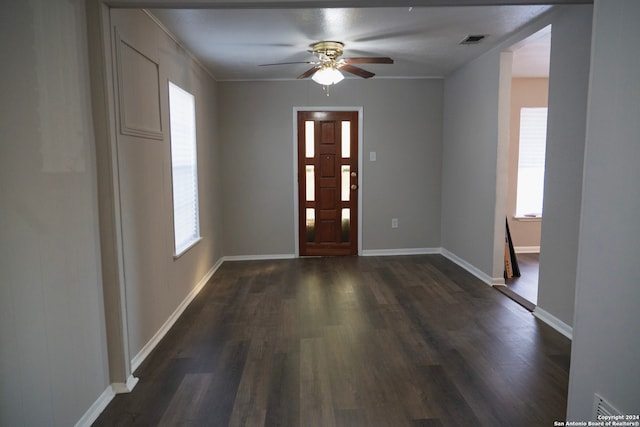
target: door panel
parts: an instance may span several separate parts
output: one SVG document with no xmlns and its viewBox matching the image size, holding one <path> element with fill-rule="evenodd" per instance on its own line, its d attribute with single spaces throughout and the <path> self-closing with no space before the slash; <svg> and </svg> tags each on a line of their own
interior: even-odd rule
<svg viewBox="0 0 640 427">
<path fill-rule="evenodd" d="M 300 255 L 357 255 L 358 181 L 358 112 L 318 112 L 298 112 L 298 145 L 299 225 L 299 243 Z"/>
</svg>

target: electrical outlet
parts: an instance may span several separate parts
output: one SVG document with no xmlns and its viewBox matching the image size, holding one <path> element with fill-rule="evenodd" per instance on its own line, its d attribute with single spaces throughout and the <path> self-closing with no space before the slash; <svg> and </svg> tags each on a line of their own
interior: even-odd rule
<svg viewBox="0 0 640 427">
<path fill-rule="evenodd" d="M 392 218 L 391 223 L 391 227 L 394 228 L 398 228 L 398 218 Z"/>
</svg>

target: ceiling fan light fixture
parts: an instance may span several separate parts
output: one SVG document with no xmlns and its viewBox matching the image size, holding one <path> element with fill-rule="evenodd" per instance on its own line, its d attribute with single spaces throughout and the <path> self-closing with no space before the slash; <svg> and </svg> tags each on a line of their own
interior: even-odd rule
<svg viewBox="0 0 640 427">
<path fill-rule="evenodd" d="M 313 74 L 312 78 L 315 82 L 324 86 L 327 86 L 335 84 L 345 79 L 341 72 L 332 66 L 327 66 L 322 68 Z"/>
</svg>

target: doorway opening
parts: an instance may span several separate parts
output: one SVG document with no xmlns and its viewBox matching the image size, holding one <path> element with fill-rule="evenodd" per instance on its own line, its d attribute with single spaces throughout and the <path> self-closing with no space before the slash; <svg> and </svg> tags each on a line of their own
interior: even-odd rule
<svg viewBox="0 0 640 427">
<path fill-rule="evenodd" d="M 506 216 L 520 272 L 519 276 L 505 277 L 506 287 L 499 289 L 529 310 L 533 310 L 537 304 L 539 268 L 541 248 L 540 241 L 541 237 L 547 114 L 549 83 L 549 73 L 551 38 L 550 24 L 510 48 L 512 55 L 510 86 L 509 129 L 508 179 L 506 201 Z"/>
</svg>

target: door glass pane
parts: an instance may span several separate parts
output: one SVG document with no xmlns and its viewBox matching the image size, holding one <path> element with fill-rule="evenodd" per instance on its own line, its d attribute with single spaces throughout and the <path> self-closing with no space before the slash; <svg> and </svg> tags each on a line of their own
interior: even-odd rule
<svg viewBox="0 0 640 427">
<path fill-rule="evenodd" d="M 314 167 L 313 165 L 306 165 L 306 201 L 315 201 L 315 184 L 314 177 L 315 179 Z"/>
<path fill-rule="evenodd" d="M 341 201 L 350 201 L 350 165 L 341 165 Z"/>
<path fill-rule="evenodd" d="M 350 138 L 350 121 L 342 121 L 342 158 L 350 158 L 350 147 L 351 143 Z"/>
<path fill-rule="evenodd" d="M 315 209 L 311 208 L 306 208 L 306 230 L 307 242 L 315 242 Z"/>
<path fill-rule="evenodd" d="M 350 242 L 350 209 L 344 208 L 342 209 L 341 228 L 341 242 Z"/>
<path fill-rule="evenodd" d="M 314 158 L 314 121 L 305 121 L 305 158 Z"/>
</svg>

